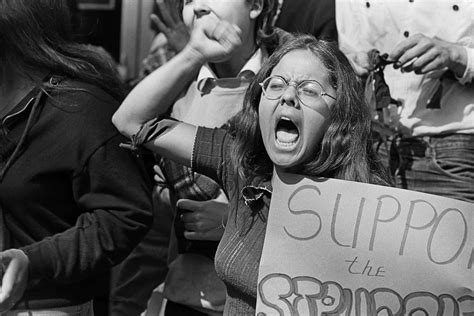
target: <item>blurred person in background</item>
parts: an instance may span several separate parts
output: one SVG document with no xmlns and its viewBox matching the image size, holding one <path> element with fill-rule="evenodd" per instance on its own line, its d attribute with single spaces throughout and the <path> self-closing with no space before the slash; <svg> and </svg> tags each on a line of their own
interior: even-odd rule
<svg viewBox="0 0 474 316">
<path fill-rule="evenodd" d="M 181 13 L 183 5 L 182 1 L 176 1 L 172 2 L 168 1 L 158 0 L 153 3 L 152 13 L 150 17 L 150 28 L 155 33 L 147 55 L 142 62 L 142 68 L 138 77 L 131 80 L 130 85 L 134 86 L 152 72 L 168 61 L 177 53 L 182 50 L 189 40 L 189 31 L 187 27 L 183 22 Z"/>
<path fill-rule="evenodd" d="M 111 61 L 99 51 L 72 41 L 71 13 L 68 1 L 56 0 L 0 0 L 0 161 L 0 313 L 7 316 L 24 315 L 93 315 L 92 298 L 107 291 L 109 269 L 124 259 L 146 233 L 151 222 L 151 179 L 148 175 L 143 162 L 119 147 L 123 138 L 109 121 L 124 95 L 124 90 Z"/>
<path fill-rule="evenodd" d="M 351 60 L 355 70 L 363 78 L 374 70 L 369 52 L 376 51 L 385 58 L 384 79 L 390 91 L 384 108 L 385 116 L 380 116 L 391 129 L 379 136 L 376 146 L 390 169 L 398 187 L 467 201 L 474 202 L 474 82 L 474 2 L 467 0 L 450 1 L 438 0 L 380 0 L 374 1 L 336 0 L 336 17 L 340 47 Z"/>
</svg>

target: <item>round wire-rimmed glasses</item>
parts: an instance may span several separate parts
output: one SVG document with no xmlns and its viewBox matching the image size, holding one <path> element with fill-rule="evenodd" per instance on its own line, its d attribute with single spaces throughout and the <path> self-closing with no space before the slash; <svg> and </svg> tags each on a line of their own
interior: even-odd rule
<svg viewBox="0 0 474 316">
<path fill-rule="evenodd" d="M 304 80 L 300 82 L 289 82 L 281 76 L 277 75 L 269 76 L 259 84 L 261 87 L 264 95 L 267 99 L 274 100 L 279 99 L 284 93 L 289 86 L 295 87 L 297 97 L 301 103 L 309 107 L 316 107 L 323 96 L 327 96 L 335 100 L 335 97 L 325 92 L 321 84 L 315 80 Z"/>
</svg>

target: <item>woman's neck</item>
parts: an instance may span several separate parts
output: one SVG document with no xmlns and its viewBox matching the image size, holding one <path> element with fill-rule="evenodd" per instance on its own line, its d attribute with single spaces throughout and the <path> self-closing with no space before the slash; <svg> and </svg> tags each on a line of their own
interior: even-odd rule
<svg viewBox="0 0 474 316">
<path fill-rule="evenodd" d="M 246 63 L 252 56 L 258 48 L 254 41 L 251 41 L 250 44 L 242 46 L 234 52 L 232 57 L 227 61 L 224 62 L 211 64 L 211 67 L 215 73 L 218 78 L 232 78 L 237 76 L 243 67 Z"/>
</svg>

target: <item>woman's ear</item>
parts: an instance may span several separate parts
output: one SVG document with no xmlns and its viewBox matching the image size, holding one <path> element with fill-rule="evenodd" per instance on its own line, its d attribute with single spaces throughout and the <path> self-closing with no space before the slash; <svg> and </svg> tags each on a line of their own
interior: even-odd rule
<svg viewBox="0 0 474 316">
<path fill-rule="evenodd" d="M 263 9 L 263 1 L 265 0 L 254 0 L 251 9 L 250 14 L 250 18 L 252 19 L 256 19 L 261 13 Z"/>
</svg>

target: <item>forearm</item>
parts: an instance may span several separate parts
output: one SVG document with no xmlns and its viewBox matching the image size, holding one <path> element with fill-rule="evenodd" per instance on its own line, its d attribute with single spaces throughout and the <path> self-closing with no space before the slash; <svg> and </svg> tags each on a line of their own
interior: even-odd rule
<svg viewBox="0 0 474 316">
<path fill-rule="evenodd" d="M 74 227 L 62 233 L 33 244 L 21 248 L 29 258 L 31 281 L 47 279 L 68 283 L 80 281 L 102 273 L 125 258 L 145 233 L 147 228 L 144 224 L 133 227 L 125 227 L 122 222 L 112 215 L 109 209 L 99 209 L 93 214 L 85 214 L 79 218 L 78 227 Z M 121 238 L 116 236 L 116 232 L 130 236 L 130 241 L 125 241 Z"/>
<path fill-rule="evenodd" d="M 184 50 L 162 66 L 157 69 L 141 81 L 128 95 L 112 118 L 114 124 L 120 132 L 129 138 L 138 131 L 142 124 L 166 112 L 181 92 L 197 74 L 204 61 L 201 55 L 197 54 L 193 49 L 187 46 Z"/>
<path fill-rule="evenodd" d="M 186 166 L 190 167 L 193 153 L 195 139 L 197 131 L 197 127 L 196 126 L 176 121 L 168 120 L 162 120 L 158 129 L 162 130 L 158 136 L 153 138 L 152 140 L 144 144 L 148 149 L 159 154 L 164 157 Z"/>
</svg>

